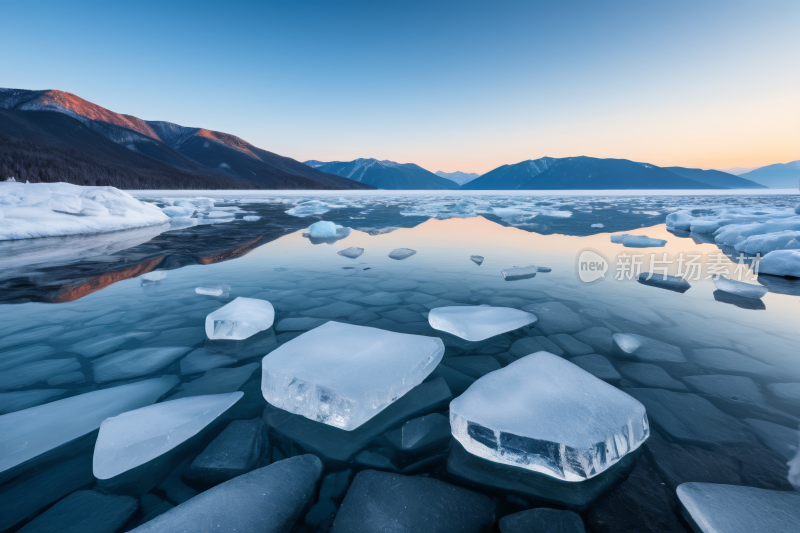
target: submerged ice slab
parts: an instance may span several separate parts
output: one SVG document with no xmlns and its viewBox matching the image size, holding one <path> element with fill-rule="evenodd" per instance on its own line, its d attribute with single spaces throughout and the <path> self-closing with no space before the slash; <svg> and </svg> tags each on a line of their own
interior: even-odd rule
<svg viewBox="0 0 800 533">
<path fill-rule="evenodd" d="M 800 277 L 800 250 L 779 250 L 767 253 L 759 263 L 759 272 L 761 273 L 782 276 Z"/>
<path fill-rule="evenodd" d="M 131 411 L 109 418 L 102 422 L 95 447 L 93 462 L 93 473 L 98 480 L 107 480 L 148 462 L 168 452 L 198 433 L 239 400 L 245 394 L 240 391 L 226 394 L 197 396 L 159 403 Z"/>
<path fill-rule="evenodd" d="M 207 285 L 196 287 L 195 291 L 197 294 L 213 296 L 222 296 L 228 294 L 232 288 L 228 285 L 217 285 L 213 286 Z"/>
<path fill-rule="evenodd" d="M 535 323 L 538 319 L 535 315 L 521 310 L 505 307 L 479 306 L 454 306 L 434 308 L 430 312 L 428 318 L 430 325 L 435 329 L 449 333 L 469 341 L 479 341 Z"/>
<path fill-rule="evenodd" d="M 264 357 L 262 364 L 262 391 L 265 399 L 275 407 L 348 431 L 359 427 L 424 380 L 439 363 L 444 353 L 444 346 L 441 339 L 415 335 L 395 333 L 367 327 L 345 324 L 332 321 L 295 338 Z"/>
<path fill-rule="evenodd" d="M 698 532 L 709 533 L 791 532 L 797 530 L 800 523 L 800 494 L 789 491 L 779 491 L 750 487 L 709 483 L 690 482 L 682 484 L 677 488 L 677 494 L 683 508 L 683 512 Z"/>
<path fill-rule="evenodd" d="M 730 279 L 724 276 L 720 276 L 713 280 L 716 288 L 722 291 L 745 298 L 758 299 L 763 297 L 768 292 L 768 288 L 761 285 L 750 284 Z"/>
<path fill-rule="evenodd" d="M 636 334 L 618 333 L 612 334 L 612 352 L 618 355 L 640 360 L 647 362 L 673 362 L 680 363 L 687 362 L 679 347 Z"/>
<path fill-rule="evenodd" d="M 477 380 L 469 389 L 450 404 L 450 418 L 453 436 L 472 454 L 487 460 L 518 467 L 570 482 L 583 481 L 599 474 L 639 447 L 649 435 L 649 425 L 644 406 L 635 399 L 562 358 L 546 352 L 538 352 L 518 360 Z"/>
<path fill-rule="evenodd" d="M 666 244 L 667 240 L 650 238 L 646 236 L 642 236 L 626 234 L 622 234 L 620 235 L 612 235 L 610 238 L 611 242 L 617 244 L 621 244 L 626 247 L 633 247 L 637 248 L 646 247 L 662 247 Z"/>
<path fill-rule="evenodd" d="M 417 253 L 416 251 L 411 249 L 405 248 L 398 248 L 389 253 L 389 257 L 396 260 L 402 260 L 412 256 Z"/>
<path fill-rule="evenodd" d="M 525 267 L 515 267 L 508 269 L 501 270 L 501 273 L 506 281 L 510 281 L 528 279 L 536 276 L 537 272 L 539 271 L 537 266 L 533 265 Z"/>
<path fill-rule="evenodd" d="M 165 346 L 167 347 L 154 347 L 120 351 L 99 358 L 93 361 L 94 377 L 95 382 L 101 383 L 144 376 L 165 367 L 190 350 L 188 347 Z"/>
<path fill-rule="evenodd" d="M 359 247 L 349 247 L 349 248 L 336 252 L 340 255 L 351 259 L 355 259 L 359 257 L 364 253 L 364 249 Z"/>
<path fill-rule="evenodd" d="M 0 416 L 0 478 L 9 470 L 53 449 L 97 429 L 106 418 L 151 404 L 179 382 L 176 376 L 163 377 L 91 392 Z"/>
<path fill-rule="evenodd" d="M 243 340 L 259 332 L 270 328 L 273 324 L 275 312 L 271 303 L 265 300 L 242 297 L 238 297 L 231 302 L 211 313 L 206 317 L 205 326 L 206 334 L 209 339 Z"/>
</svg>

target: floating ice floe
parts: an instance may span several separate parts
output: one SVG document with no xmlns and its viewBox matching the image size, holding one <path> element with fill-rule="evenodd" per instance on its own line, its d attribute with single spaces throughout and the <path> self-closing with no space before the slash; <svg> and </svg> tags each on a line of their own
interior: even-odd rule
<svg viewBox="0 0 800 533">
<path fill-rule="evenodd" d="M 312 200 L 300 203 L 294 207 L 286 211 L 287 214 L 298 217 L 303 217 L 315 215 L 321 215 L 333 209 L 344 207 L 342 206 L 333 204 L 329 204 L 316 200 Z"/>
<path fill-rule="evenodd" d="M 724 276 L 718 276 L 714 281 L 716 288 L 722 291 L 745 298 L 758 299 L 767 294 L 769 288 L 759 285 L 750 284 L 730 279 Z"/>
<path fill-rule="evenodd" d="M 206 317 L 205 326 L 206 335 L 210 339 L 242 340 L 271 327 L 274 320 L 275 311 L 271 303 L 265 300 L 242 297 L 238 297 L 231 302 L 211 313 Z"/>
<path fill-rule="evenodd" d="M 790 491 L 778 491 L 751 487 L 710 483 L 691 482 L 678 485 L 677 494 L 686 515 L 697 532 L 710 533 L 788 532 L 797 530 L 800 523 L 800 494 Z"/>
<path fill-rule="evenodd" d="M 155 282 L 163 280 L 167 277 L 167 271 L 158 270 L 156 271 L 149 272 L 140 276 L 140 279 L 147 282 Z"/>
<path fill-rule="evenodd" d="M 533 278 L 539 270 L 537 266 L 533 265 L 525 267 L 513 267 L 509 269 L 501 270 L 501 273 L 506 281 L 512 281 Z"/>
<path fill-rule="evenodd" d="M 479 341 L 513 330 L 536 323 L 537 318 L 534 314 L 508 307 L 477 306 L 454 306 L 434 308 L 430 312 L 428 318 L 430 325 L 435 329 L 449 333 L 469 341 Z"/>
<path fill-rule="evenodd" d="M 396 260 L 403 260 L 407 258 L 412 256 L 417 253 L 415 250 L 406 248 L 398 248 L 389 253 L 389 257 Z"/>
<path fill-rule="evenodd" d="M 761 260 L 758 267 L 760 273 L 782 276 L 800 277 L 800 250 L 779 250 L 767 253 Z"/>
<path fill-rule="evenodd" d="M 351 232 L 350 228 L 347 228 L 328 221 L 320 221 L 311 225 L 304 234 L 312 238 L 321 239 L 341 239 L 347 237 Z"/>
<path fill-rule="evenodd" d="M 361 256 L 364 252 L 364 248 L 354 247 L 349 247 L 349 248 L 336 252 L 340 255 L 351 259 L 355 259 Z"/>
<path fill-rule="evenodd" d="M 481 265 L 484 260 L 484 257 L 479 255 L 474 255 L 470 256 L 470 259 L 479 266 Z"/>
<path fill-rule="evenodd" d="M 154 205 L 137 200 L 127 193 L 112 187 L 81 186 L 64 183 L 49 183 L 27 184 L 11 182 L 0 182 L 0 208 L 3 214 L 3 222 L 0 231 L 0 241 L 7 240 L 109 232 L 149 226 L 163 225 L 168 230 L 169 217 Z"/>
<path fill-rule="evenodd" d="M 226 295 L 230 292 L 231 288 L 229 285 L 217 285 L 213 286 L 205 285 L 196 288 L 195 291 L 197 294 L 213 296 L 221 296 Z"/>
<path fill-rule="evenodd" d="M 592 228 L 604 228 L 604 224 L 600 223 L 596 223 L 591 225 Z"/>
<path fill-rule="evenodd" d="M 640 248 L 645 247 L 663 247 L 667 241 L 662 239 L 656 239 L 644 236 L 625 234 L 619 235 L 612 235 L 610 239 L 612 243 L 621 244 L 626 247 Z"/>
<path fill-rule="evenodd" d="M 38 456 L 91 432 L 98 428 L 106 418 L 151 404 L 179 382 L 176 376 L 163 377 L 95 391 L 0 416 L 0 480 L 9 471 Z"/>
<path fill-rule="evenodd" d="M 437 338 L 389 332 L 377 329 L 334 322 L 329 322 L 288 342 L 264 357 L 262 364 L 262 391 L 265 399 L 274 406 L 322 423 L 350 431 L 355 429 L 376 415 L 425 379 L 439 363 L 444 353 L 444 344 Z"/>
<path fill-rule="evenodd" d="M 667 274 L 656 274 L 645 272 L 638 275 L 638 282 L 647 285 L 654 286 L 682 293 L 692 287 L 683 277 L 666 275 Z"/>
<path fill-rule="evenodd" d="M 102 481 L 111 479 L 148 462 L 170 451 L 198 433 L 239 400 L 245 394 L 239 391 L 233 393 L 193 397 L 164 402 L 130 411 L 107 419 L 102 422 L 94 451 L 93 464 L 93 472 L 96 478 Z"/>
<path fill-rule="evenodd" d="M 644 406 L 635 399 L 562 358 L 546 352 L 539 352 L 519 359 L 502 369 L 481 377 L 463 394 L 450 403 L 450 417 L 452 434 L 468 452 L 489 461 L 518 467 L 570 482 L 584 481 L 601 473 L 638 448 L 649 437 L 649 425 Z"/>
</svg>

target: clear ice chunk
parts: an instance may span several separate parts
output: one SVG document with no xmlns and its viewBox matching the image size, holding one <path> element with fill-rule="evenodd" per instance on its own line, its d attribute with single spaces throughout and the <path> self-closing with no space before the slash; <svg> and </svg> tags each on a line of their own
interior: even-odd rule
<svg viewBox="0 0 800 533">
<path fill-rule="evenodd" d="M 417 253 L 415 250 L 406 248 L 398 248 L 389 253 L 389 258 L 397 260 L 403 260 L 407 258 L 412 256 Z"/>
<path fill-rule="evenodd" d="M 210 339 L 244 340 L 259 332 L 270 328 L 273 324 L 275 312 L 271 303 L 265 300 L 242 297 L 238 297 L 231 302 L 211 313 L 206 318 L 205 325 L 206 335 Z"/>
<path fill-rule="evenodd" d="M 179 382 L 176 376 L 165 376 L 158 378 L 95 391 L 0 416 L 0 479 L 5 472 L 55 448 L 96 430 L 106 418 L 151 404 Z"/>
<path fill-rule="evenodd" d="M 195 293 L 203 295 L 216 296 L 218 297 L 221 296 L 226 295 L 230 292 L 231 288 L 229 285 L 218 285 L 214 286 L 200 286 L 195 289 Z"/>
<path fill-rule="evenodd" d="M 364 252 L 364 248 L 354 247 L 349 247 L 349 248 L 336 252 L 340 255 L 351 259 L 355 259 L 361 256 Z"/>
<path fill-rule="evenodd" d="M 742 533 L 765 532 L 784 532 L 797 531 L 800 520 L 800 494 L 790 491 L 777 491 L 751 487 L 711 483 L 689 482 L 678 486 L 677 493 L 685 515 L 697 526 L 696 530 L 705 533 Z"/>
<path fill-rule="evenodd" d="M 479 266 L 481 265 L 484 260 L 484 257 L 479 255 L 474 255 L 470 256 L 470 259 Z"/>
<path fill-rule="evenodd" d="M 450 403 L 450 420 L 453 435 L 469 453 L 490 461 L 519 467 L 569 482 L 584 481 L 603 472 L 640 446 L 649 437 L 649 422 L 643 405 L 635 399 L 562 358 L 546 352 L 539 352 L 520 359 L 477 380 L 469 389 Z"/>
<path fill-rule="evenodd" d="M 288 342 L 264 357 L 262 364 L 262 392 L 267 402 L 276 407 L 328 425 L 349 431 L 357 428 L 372 418 L 424 380 L 440 362 L 444 352 L 444 345 L 439 338 L 390 332 L 368 327 L 340 323 L 331 321 Z"/>
<path fill-rule="evenodd" d="M 501 273 L 506 281 L 512 281 L 533 278 L 537 273 L 539 271 L 537 266 L 532 265 L 525 267 L 515 267 L 508 269 L 501 270 Z"/>
<path fill-rule="evenodd" d="M 240 391 L 226 394 L 199 396 L 163 402 L 123 413 L 117 416 L 108 418 L 102 422 L 94 451 L 93 464 L 93 473 L 98 480 L 107 480 L 148 462 L 173 449 L 199 432 L 239 400 L 245 394 Z"/>
<path fill-rule="evenodd" d="M 761 285 L 750 284 L 730 279 L 724 276 L 720 276 L 713 280 L 716 288 L 722 291 L 738 296 L 746 298 L 757 299 L 762 298 L 768 292 L 768 288 Z"/>
<path fill-rule="evenodd" d="M 513 330 L 536 323 L 537 317 L 531 313 L 507 307 L 477 306 L 452 306 L 435 308 L 430 311 L 428 318 L 430 325 L 435 329 L 449 333 L 466 340 L 473 341 L 479 341 Z"/>
</svg>

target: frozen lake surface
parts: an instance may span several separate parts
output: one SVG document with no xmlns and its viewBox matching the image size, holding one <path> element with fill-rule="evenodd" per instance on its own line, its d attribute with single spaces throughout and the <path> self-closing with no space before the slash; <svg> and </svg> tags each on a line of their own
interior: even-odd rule
<svg viewBox="0 0 800 533">
<path fill-rule="evenodd" d="M 787 462 L 795 457 L 800 439 L 800 279 L 753 273 L 753 254 L 717 240 L 704 227 L 730 216 L 780 220 L 780 231 L 790 231 L 800 197 L 791 194 L 606 191 L 495 194 L 325 193 L 202 191 L 138 191 L 131 194 L 158 207 L 170 218 L 170 226 L 98 235 L 0 242 L 0 315 L 0 457 L 8 459 L 0 477 L 0 531 L 53 520 L 51 512 L 76 521 L 88 489 L 101 497 L 111 532 L 150 522 L 155 531 L 201 504 L 213 515 L 216 503 L 231 495 L 246 503 L 250 479 L 271 487 L 295 519 L 286 531 L 327 531 L 333 522 L 351 523 L 365 493 L 379 499 L 382 483 L 394 483 L 397 501 L 420 502 L 412 494 L 439 494 L 453 514 L 494 506 L 495 519 L 539 506 L 574 510 L 591 531 L 689 531 L 689 522 L 681 514 L 677 486 L 691 482 L 742 486 L 794 495 Z M 405 370 L 415 381 L 369 407 L 369 419 L 347 431 L 267 403 L 262 393 L 262 359 L 329 321 L 441 339 L 445 353 L 433 370 Z M 581 390 L 570 391 L 570 379 L 550 381 L 560 397 L 598 390 L 595 402 L 550 401 L 532 420 L 547 420 L 547 432 L 520 423 L 492 434 L 493 423 L 506 415 L 481 387 L 481 426 L 459 428 L 461 440 L 451 437 L 449 404 L 480 378 L 540 351 L 560 356 L 580 376 Z M 93 476 L 92 461 L 102 420 L 162 403 L 164 434 L 189 435 L 178 446 L 156 458 L 128 459 L 135 467 L 102 484 Z M 492 324 L 501 333 L 475 342 L 430 326 L 432 309 L 483 305 L 521 310 L 538 318 L 512 330 Z M 208 339 L 205 317 L 239 297 L 268 300 L 274 309 L 274 325 L 239 340 Z M 569 462 L 562 449 L 585 446 L 603 465 L 582 476 L 547 477 L 548 468 L 522 468 L 510 454 Z M 201 426 L 189 416 L 186 423 L 168 402 L 196 396 L 226 395 L 238 391 L 244 396 Z M 590 405 L 593 420 L 624 453 L 607 460 L 600 442 L 585 443 L 581 421 L 561 405 Z M 603 411 L 606 396 L 618 404 L 644 406 L 648 426 L 633 436 L 615 420 L 636 418 Z M 343 372 L 350 381 L 392 382 L 378 364 Z M 611 235 L 623 233 L 667 242 L 654 248 L 612 243 Z M 321 236 L 307 232 L 319 220 L 351 229 Z M 667 229 L 668 215 L 685 212 L 698 225 Z M 724 503 L 709 499 L 692 501 L 691 512 L 708 514 Z M 532 276 L 504 278 L 500 271 L 533 265 Z M 325 390 L 313 392 L 314 412 L 327 407 Z M 712 279 L 716 273 L 749 284 L 753 290 Z M 36 452 L 16 454 L 24 440 L 37 439 Z M 492 451 L 477 457 L 462 442 L 475 442 Z M 686 277 L 689 286 L 659 280 L 663 274 Z M 396 477 L 368 479 L 364 469 L 379 470 Z M 347 343 L 332 337 L 338 358 Z M 348 390 L 325 384 L 339 396 Z M 364 253 L 338 254 L 349 247 Z M 393 255 L 400 248 L 417 253 Z"/>
</svg>

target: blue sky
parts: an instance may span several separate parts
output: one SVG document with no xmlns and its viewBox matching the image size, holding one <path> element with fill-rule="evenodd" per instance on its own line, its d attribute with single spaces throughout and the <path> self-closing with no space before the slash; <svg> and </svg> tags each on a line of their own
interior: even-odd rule
<svg viewBox="0 0 800 533">
<path fill-rule="evenodd" d="M 2 2 L 4 54 L 0 55 L 0 87 L 66 90 L 117 112 L 233 133 L 264 149 L 299 159 L 340 160 L 369 157 L 416 163 L 430 170 L 485 172 L 500 165 L 543 156 L 621 157 L 664 165 L 715 167 L 754 166 L 800 159 L 800 68 L 799 2 L 445 2 L 185 2 L 41 3 Z"/>
</svg>

